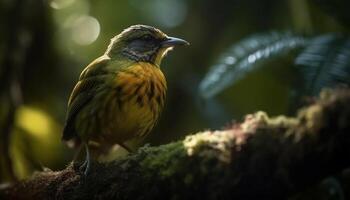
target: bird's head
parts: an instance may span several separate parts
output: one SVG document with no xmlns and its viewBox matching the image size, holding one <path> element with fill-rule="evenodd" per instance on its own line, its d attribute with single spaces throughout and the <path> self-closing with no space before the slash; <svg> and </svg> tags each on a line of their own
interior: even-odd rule
<svg viewBox="0 0 350 200">
<path fill-rule="evenodd" d="M 126 29 L 122 32 L 113 38 L 112 38 L 107 50 L 106 54 L 113 59 L 120 56 L 124 56 L 130 59 L 137 61 L 151 62 L 159 66 L 164 55 L 175 46 L 182 45 L 190 45 L 187 41 L 177 38 L 168 36 L 160 30 L 150 26 L 144 25 L 133 25 Z"/>
</svg>

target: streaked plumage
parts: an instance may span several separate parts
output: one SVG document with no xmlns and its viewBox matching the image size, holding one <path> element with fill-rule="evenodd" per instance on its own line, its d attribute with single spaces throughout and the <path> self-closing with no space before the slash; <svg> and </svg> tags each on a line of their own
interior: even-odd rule
<svg viewBox="0 0 350 200">
<path fill-rule="evenodd" d="M 106 149 L 115 144 L 119 144 L 123 146 L 125 141 L 135 138 L 141 138 L 146 136 L 152 129 L 158 120 L 164 104 L 167 86 L 165 78 L 160 68 L 160 64 L 163 57 L 169 49 L 176 45 L 188 43 L 183 40 L 169 37 L 157 29 L 143 25 L 136 25 L 130 27 L 112 39 L 110 44 L 105 54 L 94 61 L 85 68 L 81 74 L 78 82 L 72 92 L 68 104 L 68 109 L 66 122 L 63 133 L 63 140 L 72 141 L 77 144 L 83 142 L 87 148 L 90 141 L 99 144 L 100 149 Z M 89 161 L 86 171 L 88 171 Z"/>
</svg>

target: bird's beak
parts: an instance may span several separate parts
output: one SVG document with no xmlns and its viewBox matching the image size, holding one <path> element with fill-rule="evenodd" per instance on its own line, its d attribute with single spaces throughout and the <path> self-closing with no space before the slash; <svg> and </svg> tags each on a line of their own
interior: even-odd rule
<svg viewBox="0 0 350 200">
<path fill-rule="evenodd" d="M 173 37 L 167 37 L 167 39 L 162 42 L 161 41 L 161 46 L 166 48 L 167 47 L 181 46 L 185 45 L 189 45 L 190 43 L 182 39 Z"/>
</svg>

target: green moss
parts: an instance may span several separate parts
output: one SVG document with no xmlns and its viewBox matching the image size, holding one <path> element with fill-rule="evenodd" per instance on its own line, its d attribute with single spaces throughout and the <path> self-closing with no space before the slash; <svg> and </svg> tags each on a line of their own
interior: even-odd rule
<svg viewBox="0 0 350 200">
<path fill-rule="evenodd" d="M 143 149 L 139 150 L 147 154 L 147 155 L 141 162 L 142 169 L 143 168 L 149 170 L 157 170 L 161 176 L 166 177 L 172 176 L 175 172 L 179 170 L 181 163 L 179 162 L 181 157 L 185 157 L 186 156 L 182 142 L 178 141 L 180 142 L 169 143 L 171 144 L 164 145 L 157 147 L 147 147 Z"/>
</svg>

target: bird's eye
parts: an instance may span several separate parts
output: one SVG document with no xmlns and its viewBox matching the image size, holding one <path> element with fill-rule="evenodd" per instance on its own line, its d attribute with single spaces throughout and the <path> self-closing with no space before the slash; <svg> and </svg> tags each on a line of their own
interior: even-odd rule
<svg viewBox="0 0 350 200">
<path fill-rule="evenodd" d="M 151 40 L 152 38 L 153 37 L 149 35 L 145 35 L 141 38 L 144 40 Z"/>
</svg>

